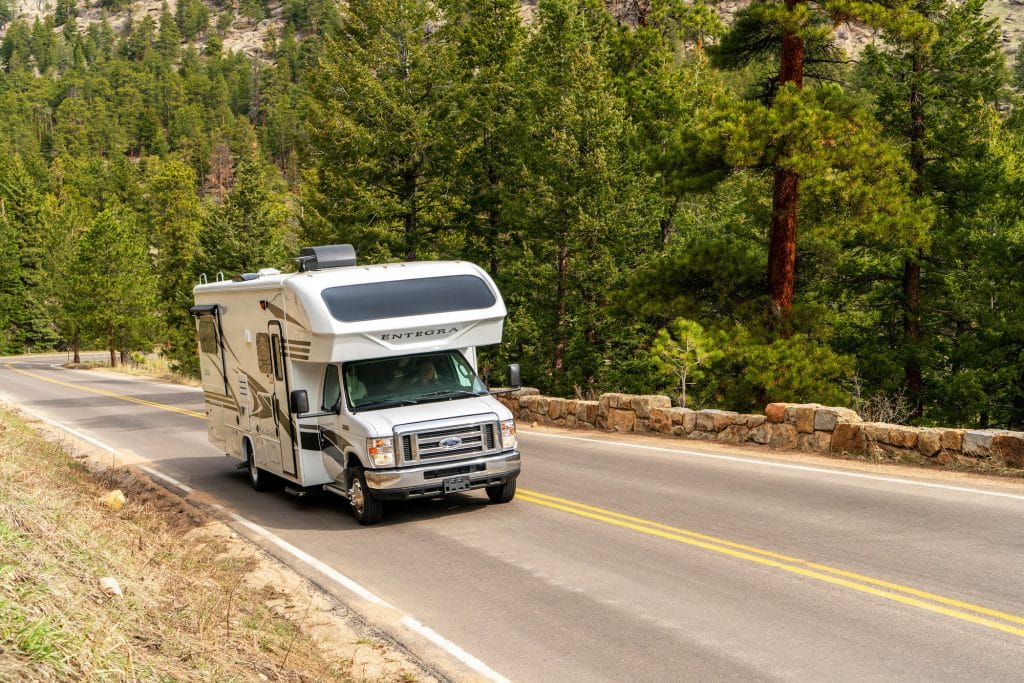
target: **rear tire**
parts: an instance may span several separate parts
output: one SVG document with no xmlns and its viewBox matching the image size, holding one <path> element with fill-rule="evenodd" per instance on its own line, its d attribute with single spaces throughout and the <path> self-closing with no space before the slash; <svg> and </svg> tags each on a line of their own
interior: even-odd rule
<svg viewBox="0 0 1024 683">
<path fill-rule="evenodd" d="M 250 447 L 247 447 L 247 469 L 249 481 L 253 489 L 258 492 L 263 492 L 269 490 L 269 483 L 270 475 L 263 470 L 257 467 L 254 455 Z"/>
<path fill-rule="evenodd" d="M 354 516 L 361 525 L 372 525 L 380 522 L 383 516 L 383 503 L 379 500 L 373 498 L 366 484 L 363 468 L 359 465 L 355 465 L 352 469 L 348 491 L 350 505 Z"/>
<path fill-rule="evenodd" d="M 486 487 L 486 492 L 491 502 L 497 504 L 502 504 L 507 503 L 513 500 L 515 496 L 517 487 L 515 478 L 507 481 L 503 484 Z"/>
</svg>

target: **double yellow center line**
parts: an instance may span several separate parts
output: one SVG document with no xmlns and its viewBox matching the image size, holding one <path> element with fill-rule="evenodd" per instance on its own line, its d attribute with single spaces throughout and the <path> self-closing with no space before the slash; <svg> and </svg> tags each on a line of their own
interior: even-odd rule
<svg viewBox="0 0 1024 683">
<path fill-rule="evenodd" d="M 202 419 L 206 418 L 205 413 L 193 411 L 120 394 L 77 384 L 60 381 L 43 375 L 12 367 L 9 363 L 5 363 L 4 368 L 25 376 L 58 385 L 134 403 Z"/>
<path fill-rule="evenodd" d="M 1018 636 L 1024 638 L 1024 617 L 1019 616 L 890 582 L 685 529 L 526 489 L 520 488 L 517 494 L 518 500 L 639 533 L 691 546 L 852 590 Z M 107 391 L 61 381 L 4 364 L 5 368 L 42 381 L 194 417 L 205 420 L 205 414 Z"/>
<path fill-rule="evenodd" d="M 734 542 L 700 533 L 521 488 L 516 492 L 519 500 L 644 534 L 684 544 L 824 582 L 1005 632 L 1024 638 L 1024 617 L 1011 614 L 867 576 Z"/>
</svg>

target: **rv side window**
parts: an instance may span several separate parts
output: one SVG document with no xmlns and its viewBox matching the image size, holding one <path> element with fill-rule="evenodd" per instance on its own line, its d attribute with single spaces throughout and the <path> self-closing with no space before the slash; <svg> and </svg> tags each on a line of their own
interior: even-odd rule
<svg viewBox="0 0 1024 683">
<path fill-rule="evenodd" d="M 333 410 L 338 403 L 341 393 L 340 379 L 339 374 L 338 367 L 334 365 L 328 365 L 325 372 L 323 390 L 323 402 L 321 408 L 322 411 L 328 411 Z"/>
<path fill-rule="evenodd" d="M 212 319 L 204 317 L 199 320 L 198 327 L 198 333 L 200 348 L 203 353 L 218 353 L 217 338 L 216 327 Z"/>
<path fill-rule="evenodd" d="M 257 333 L 256 338 L 256 345 L 258 360 L 258 365 L 260 372 L 268 375 L 272 374 L 273 370 L 271 355 L 270 338 L 268 334 L 264 333 Z"/>
<path fill-rule="evenodd" d="M 279 381 L 283 380 L 283 374 L 280 347 L 280 339 L 277 335 L 273 335 L 271 347 L 272 353 L 273 368 L 275 379 Z"/>
</svg>

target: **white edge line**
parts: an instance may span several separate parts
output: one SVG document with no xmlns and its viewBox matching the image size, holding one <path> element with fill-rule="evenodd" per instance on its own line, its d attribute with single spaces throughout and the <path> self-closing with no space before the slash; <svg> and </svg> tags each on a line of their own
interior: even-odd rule
<svg viewBox="0 0 1024 683">
<path fill-rule="evenodd" d="M 116 455 L 117 449 L 83 433 L 51 419 L 35 411 L 18 405 L 20 410 L 69 434 L 109 453 Z M 173 485 L 188 494 L 192 493 L 194 489 L 180 481 L 147 466 L 129 463 L 139 468 L 148 474 Z"/>
<path fill-rule="evenodd" d="M 195 490 L 193 488 L 173 478 L 147 466 L 137 465 L 141 470 L 152 476 L 156 477 L 169 483 L 183 491 L 190 494 Z"/>
<path fill-rule="evenodd" d="M 474 671 L 496 683 L 511 683 L 508 679 L 492 669 L 479 659 L 403 612 L 345 575 L 253 522 L 214 503 L 212 507 L 226 514 L 239 524 L 249 529 L 294 557 L 360 597 L 374 604 L 397 611 L 402 615 L 401 624 L 438 646 Z M 110 453 L 116 454 L 117 449 L 42 415 L 33 410 L 18 406 L 21 410 L 68 433 Z M 190 493 L 194 491 L 191 487 L 169 476 L 143 465 L 135 465 L 147 473 L 172 484 L 181 490 Z"/>
<path fill-rule="evenodd" d="M 508 679 L 492 669 L 482 661 L 468 652 L 381 598 L 352 579 L 272 533 L 263 527 L 215 503 L 213 507 L 221 510 L 237 522 L 309 566 L 322 573 L 333 581 L 366 600 L 374 604 L 397 611 L 401 616 L 401 622 L 405 627 L 430 641 L 479 674 L 496 683 L 512 683 Z"/>
<path fill-rule="evenodd" d="M 466 652 L 453 643 L 444 638 L 431 629 L 425 626 L 410 616 L 406 616 L 401 620 L 405 626 L 437 645 L 478 673 L 497 683 L 511 683 L 509 680 L 489 667 L 485 663 Z"/>
<path fill-rule="evenodd" d="M 116 449 L 85 434 L 49 418 L 31 409 L 18 405 L 18 409 L 34 417 L 95 446 L 112 454 L 116 454 Z"/>
<path fill-rule="evenodd" d="M 826 474 L 930 488 L 1005 498 L 1024 501 L 1024 495 L 992 491 L 899 478 L 867 474 L 836 469 L 784 463 L 745 457 L 724 455 L 674 448 L 628 443 L 628 447 L 645 450 L 686 455 L 716 460 Z M 521 431 L 520 434 L 534 435 L 546 438 L 578 441 L 613 446 L 623 445 L 623 442 L 575 436 L 550 434 L 543 432 Z"/>
<path fill-rule="evenodd" d="M 320 572 L 360 597 L 374 604 L 387 608 L 398 609 L 348 577 L 323 562 L 277 536 L 263 527 L 236 513 L 230 511 L 215 503 L 213 507 L 218 509 L 230 516 L 236 522 L 254 532 L 259 536 L 269 541 L 292 556 Z"/>
</svg>

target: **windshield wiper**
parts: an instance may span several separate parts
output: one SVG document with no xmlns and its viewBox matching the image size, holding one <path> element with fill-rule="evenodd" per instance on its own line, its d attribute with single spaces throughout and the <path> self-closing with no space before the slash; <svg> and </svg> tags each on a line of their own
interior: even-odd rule
<svg viewBox="0 0 1024 683">
<path fill-rule="evenodd" d="M 389 407 L 408 406 L 417 404 L 414 400 L 389 398 L 370 402 L 353 407 L 353 412 L 360 412 L 364 410 L 377 409 Z"/>
<path fill-rule="evenodd" d="M 424 399 L 439 398 L 462 398 L 475 397 L 485 395 L 479 393 L 463 390 L 458 390 L 444 389 L 423 394 L 419 396 L 420 400 Z"/>
</svg>

